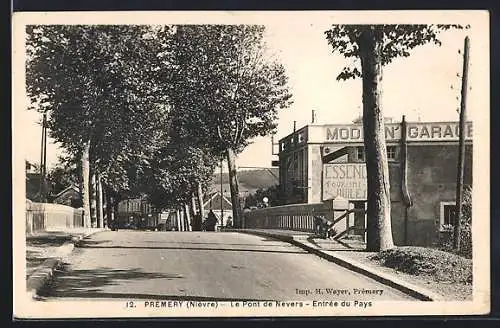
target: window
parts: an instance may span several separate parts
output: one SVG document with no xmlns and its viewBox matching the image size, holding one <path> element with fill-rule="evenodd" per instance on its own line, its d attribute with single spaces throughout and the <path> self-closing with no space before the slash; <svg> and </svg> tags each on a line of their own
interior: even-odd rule
<svg viewBox="0 0 500 328">
<path fill-rule="evenodd" d="M 361 147 L 356 147 L 356 159 L 359 161 L 365 161 L 365 158 L 364 147 L 360 146 Z"/>
<path fill-rule="evenodd" d="M 392 161 L 396 160 L 396 146 L 388 146 L 387 149 L 387 156 L 388 160 L 392 160 Z"/>
<path fill-rule="evenodd" d="M 447 201 L 449 202 L 441 202 L 440 205 L 440 231 L 444 231 L 449 230 L 453 227 L 455 221 L 456 213 L 456 202 L 452 201 Z"/>
<path fill-rule="evenodd" d="M 387 146 L 386 150 L 387 154 L 387 159 L 390 161 L 396 161 L 397 159 L 397 147 L 395 146 Z M 365 153 L 364 148 L 363 146 L 360 146 L 356 147 L 356 160 L 359 161 L 365 161 Z"/>
</svg>

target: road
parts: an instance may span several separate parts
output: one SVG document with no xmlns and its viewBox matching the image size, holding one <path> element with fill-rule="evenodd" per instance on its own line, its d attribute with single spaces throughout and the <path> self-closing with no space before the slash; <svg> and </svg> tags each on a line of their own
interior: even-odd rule
<svg viewBox="0 0 500 328">
<path fill-rule="evenodd" d="M 76 248 L 43 296 L 48 300 L 65 299 L 141 299 L 240 300 L 411 300 L 409 296 L 364 276 L 317 257 L 287 243 L 246 234 L 223 232 L 148 232 L 119 230 L 99 233 L 86 240 L 80 247 Z M 373 290 L 383 290 L 379 294 L 367 293 Z"/>
</svg>

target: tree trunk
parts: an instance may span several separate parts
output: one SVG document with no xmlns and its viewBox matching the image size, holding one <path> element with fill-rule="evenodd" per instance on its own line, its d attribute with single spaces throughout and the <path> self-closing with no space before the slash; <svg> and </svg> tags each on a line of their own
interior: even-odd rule
<svg viewBox="0 0 500 328">
<path fill-rule="evenodd" d="M 116 200 L 116 198 L 112 197 L 112 208 L 113 210 L 111 214 L 111 217 L 113 221 L 115 220 L 117 221 L 113 223 L 115 224 L 117 228 L 119 224 L 119 219 L 120 219 L 118 215 L 118 203 Z"/>
<path fill-rule="evenodd" d="M 202 186 L 200 182 L 198 182 L 197 185 L 197 199 L 199 210 L 199 222 L 200 226 L 199 227 L 201 232 L 201 228 L 204 217 L 205 219 L 205 214 L 203 202 L 203 193 Z"/>
<path fill-rule="evenodd" d="M 91 194 L 91 227 L 95 227 L 97 223 L 97 200 L 96 202 L 97 194 L 96 175 L 94 171 L 91 169 L 91 184 L 90 188 Z"/>
<path fill-rule="evenodd" d="M 191 208 L 192 218 L 192 230 L 195 231 L 201 231 L 201 222 L 202 218 L 200 213 L 202 212 L 200 211 L 196 211 L 196 200 L 197 198 L 194 192 L 192 195 L 192 204 Z"/>
<path fill-rule="evenodd" d="M 84 227 L 91 227 L 90 199 L 90 189 L 89 191 L 90 183 L 89 184 L 90 176 L 90 166 L 89 161 L 90 145 L 90 141 L 86 141 L 88 142 L 84 145 L 81 162 L 82 162 L 82 171 L 83 179 L 82 188 L 83 199 L 84 219 Z"/>
<path fill-rule="evenodd" d="M 235 160 L 235 154 L 233 148 L 228 148 L 227 153 L 228 166 L 229 174 L 229 180 L 231 196 L 232 207 L 233 217 L 233 221 L 235 228 L 241 228 L 241 212 L 239 196 L 239 190 Z"/>
<path fill-rule="evenodd" d="M 367 251 L 374 251 L 386 250 L 394 247 L 391 228 L 391 206 L 389 176 L 386 148 L 384 118 L 382 109 L 380 105 L 382 73 L 382 32 L 373 26 L 366 26 L 362 33 L 358 42 L 362 67 L 363 103 L 363 128 L 367 175 Z"/>
<path fill-rule="evenodd" d="M 182 231 L 181 226 L 182 226 L 181 223 L 181 214 L 180 210 L 177 209 L 176 212 L 177 227 L 177 231 Z"/>
<path fill-rule="evenodd" d="M 190 210 L 190 206 L 187 204 L 184 205 L 185 219 L 185 230 L 188 231 L 192 231 Z"/>
<path fill-rule="evenodd" d="M 97 202 L 98 218 L 97 227 L 102 228 L 104 227 L 103 198 L 102 182 L 99 174 L 97 174 L 97 198 L 98 204 Z"/>
<path fill-rule="evenodd" d="M 179 210 L 180 216 L 180 231 L 185 231 L 185 217 L 184 212 L 182 208 L 182 206 Z"/>
<path fill-rule="evenodd" d="M 106 222 L 106 226 L 109 228 L 113 223 L 113 217 L 112 219 L 113 214 L 112 203 L 112 199 L 111 192 L 109 188 L 106 188 L 105 192 L 106 202 L 106 218 L 107 218 Z"/>
</svg>

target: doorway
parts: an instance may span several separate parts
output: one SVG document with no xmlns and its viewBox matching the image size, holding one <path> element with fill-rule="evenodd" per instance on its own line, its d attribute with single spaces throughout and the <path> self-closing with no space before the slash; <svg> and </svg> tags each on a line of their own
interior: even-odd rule
<svg viewBox="0 0 500 328">
<path fill-rule="evenodd" d="M 366 208 L 366 201 L 352 201 L 355 210 L 364 210 L 362 211 L 356 211 L 354 214 L 354 225 L 352 230 L 353 234 L 361 236 L 364 236 L 365 232 L 365 228 L 366 214 L 364 211 Z"/>
</svg>

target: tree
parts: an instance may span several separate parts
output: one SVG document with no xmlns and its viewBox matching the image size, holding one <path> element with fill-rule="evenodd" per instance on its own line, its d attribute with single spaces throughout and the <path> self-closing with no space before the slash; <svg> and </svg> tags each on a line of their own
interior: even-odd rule
<svg viewBox="0 0 500 328">
<path fill-rule="evenodd" d="M 325 32 L 327 41 L 331 45 L 333 52 L 337 52 L 348 58 L 358 59 L 359 66 L 351 67 L 345 67 L 337 77 L 337 80 L 362 77 L 363 113 L 363 130 L 367 172 L 367 250 L 372 251 L 386 250 L 394 247 L 391 226 L 391 206 L 383 110 L 380 103 L 381 93 L 380 83 L 382 79 L 382 68 L 398 57 L 408 57 L 413 48 L 428 43 L 441 44 L 438 38 L 439 32 L 453 28 L 462 28 L 458 25 L 335 25 Z"/>
<path fill-rule="evenodd" d="M 86 225 L 90 226 L 90 203 L 89 182 L 91 169 L 99 175 L 108 190 L 118 191 L 130 187 L 126 170 L 127 166 L 144 164 L 148 154 L 153 151 L 155 139 L 161 135 L 161 126 L 165 112 L 163 86 L 165 79 L 158 79 L 156 73 L 162 64 L 162 56 L 168 47 L 169 30 L 165 27 L 126 25 L 43 25 L 45 26 L 27 26 L 27 90 L 34 108 L 42 112 L 50 112 L 48 125 L 51 137 L 61 143 L 68 153 L 82 161 L 84 211 Z"/>
<path fill-rule="evenodd" d="M 72 161 L 68 158 L 60 158 L 58 163 L 53 167 L 49 170 L 47 178 L 51 190 L 51 194 L 55 195 L 72 185 L 75 186 L 80 187 L 81 183 L 81 168 L 78 161 Z"/>
<path fill-rule="evenodd" d="M 268 206 L 277 206 L 282 205 L 282 200 L 280 196 L 280 190 L 279 186 L 275 185 L 276 186 L 271 186 L 267 188 L 260 188 L 255 191 L 255 193 L 248 195 L 245 199 L 245 207 L 248 208 L 255 206 L 256 207 L 264 207 L 263 198 L 266 197 L 268 198 Z"/>
<path fill-rule="evenodd" d="M 150 160 L 150 164 L 142 173 L 140 177 L 140 184 L 151 202 L 157 209 L 176 208 L 186 205 L 192 206 L 192 196 L 198 192 L 199 184 L 206 186 L 214 169 L 214 161 L 202 150 L 185 143 L 176 143 L 171 141 L 158 151 L 156 155 Z M 201 230 L 201 222 L 202 216 L 197 216 L 193 223 L 193 230 Z"/>
<path fill-rule="evenodd" d="M 277 109 L 289 107 L 291 95 L 287 87 L 287 79 L 283 66 L 274 60 L 266 57 L 266 48 L 263 39 L 264 27 L 255 25 L 202 25 L 200 26 L 178 26 L 174 37 L 172 53 L 173 74 L 170 95 L 173 107 L 183 108 L 186 129 L 191 128 L 192 141 L 219 159 L 226 158 L 229 170 L 231 197 L 235 226 L 238 227 L 241 221 L 241 213 L 239 197 L 238 182 L 235 163 L 236 156 L 257 136 L 263 136 L 274 131 L 276 127 Z"/>
</svg>

